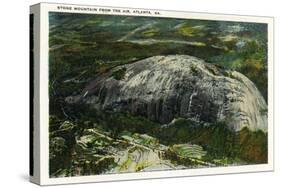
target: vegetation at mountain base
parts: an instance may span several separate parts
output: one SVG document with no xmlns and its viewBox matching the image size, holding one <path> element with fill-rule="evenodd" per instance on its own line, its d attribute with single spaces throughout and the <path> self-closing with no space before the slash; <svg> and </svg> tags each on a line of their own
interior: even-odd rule
<svg viewBox="0 0 281 188">
<path fill-rule="evenodd" d="M 225 166 L 229 164 L 260 164 L 267 163 L 267 134 L 261 131 L 251 131 L 245 128 L 238 132 L 234 132 L 226 128 L 225 122 L 220 122 L 206 126 L 184 119 L 179 119 L 169 126 L 162 125 L 156 122 L 152 122 L 140 116 L 133 116 L 127 113 L 100 112 L 93 110 L 89 110 L 88 114 L 86 113 L 75 122 L 65 121 L 59 121 L 57 117 L 50 117 L 50 124 L 56 125 L 57 129 L 50 130 L 50 163 L 50 168 L 52 176 L 73 176 L 77 175 L 77 164 L 82 170 L 88 169 L 88 171 L 79 172 L 84 175 L 104 173 L 114 167 L 118 166 L 114 160 L 114 155 L 105 149 L 110 146 L 118 148 L 115 150 L 123 150 L 123 148 L 128 148 L 128 142 L 137 143 L 154 149 L 161 148 L 159 144 L 166 146 L 163 152 L 162 160 L 170 160 L 173 164 L 184 165 L 191 168 L 199 165 L 204 166 Z M 93 140 L 84 146 L 79 142 L 79 138 L 89 134 L 91 129 L 98 131 L 106 136 L 90 134 Z M 181 145 L 185 145 L 187 142 L 194 147 L 186 152 L 180 152 Z M 135 141 L 140 139 L 139 135 L 150 135 L 141 138 L 146 138 L 142 141 Z M 63 169 L 68 169 L 68 173 L 60 171 Z M 98 163 L 102 159 L 103 163 Z"/>
</svg>

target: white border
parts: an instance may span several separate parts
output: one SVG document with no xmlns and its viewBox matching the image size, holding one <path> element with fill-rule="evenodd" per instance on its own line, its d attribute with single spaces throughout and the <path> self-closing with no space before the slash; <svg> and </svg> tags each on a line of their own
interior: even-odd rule
<svg viewBox="0 0 281 188">
<path fill-rule="evenodd" d="M 178 170 L 149 172 L 131 173 L 85 176 L 61 178 L 49 178 L 49 140 L 48 135 L 49 117 L 48 75 L 48 53 L 49 49 L 48 38 L 49 31 L 48 16 L 48 12 L 62 12 L 92 14 L 104 14 L 100 12 L 96 13 L 89 11 L 59 10 L 58 11 L 57 6 L 85 7 L 92 8 L 113 8 L 135 10 L 145 10 L 143 9 L 128 8 L 95 6 L 79 5 L 42 3 L 33 6 L 40 6 L 40 86 L 40 138 L 34 138 L 35 142 L 40 140 L 40 185 L 45 185 L 64 184 L 75 183 L 98 182 L 111 181 L 130 180 L 154 178 L 162 178 L 188 176 L 222 174 L 250 172 L 265 171 L 273 171 L 274 167 L 273 162 L 274 160 L 273 151 L 273 103 L 273 26 L 274 18 L 268 17 L 240 16 L 236 15 L 227 15 L 217 14 L 199 13 L 183 12 L 159 10 L 149 10 L 161 12 L 159 13 L 161 14 L 154 17 L 179 18 L 194 19 L 209 20 L 230 21 L 247 22 L 264 23 L 268 24 L 268 106 L 268 164 L 236 166 L 230 167 L 219 167 L 195 169 Z M 106 13 L 106 14 L 115 15 L 144 16 L 149 16 L 145 15 L 120 13 L 111 13 Z"/>
</svg>

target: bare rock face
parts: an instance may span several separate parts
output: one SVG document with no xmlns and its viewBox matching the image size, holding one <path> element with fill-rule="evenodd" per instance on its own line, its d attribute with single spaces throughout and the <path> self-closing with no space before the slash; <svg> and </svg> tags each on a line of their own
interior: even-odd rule
<svg viewBox="0 0 281 188">
<path fill-rule="evenodd" d="M 254 84 L 245 76 L 235 71 L 227 71 L 212 64 L 207 63 L 200 59 L 185 55 L 170 55 L 168 56 L 154 56 L 134 63 L 116 67 L 104 74 L 99 76 L 91 82 L 86 87 L 80 95 L 67 97 L 65 101 L 87 103 L 96 109 L 120 112 L 128 112 L 146 117 L 151 120 L 166 124 L 179 117 L 193 120 L 201 123 L 208 124 L 220 121 L 225 121 L 231 130 L 238 131 L 247 126 L 251 130 L 258 130 L 267 131 L 267 104 Z"/>
</svg>

